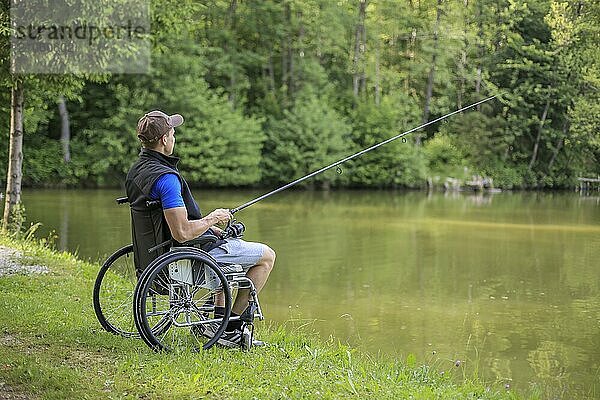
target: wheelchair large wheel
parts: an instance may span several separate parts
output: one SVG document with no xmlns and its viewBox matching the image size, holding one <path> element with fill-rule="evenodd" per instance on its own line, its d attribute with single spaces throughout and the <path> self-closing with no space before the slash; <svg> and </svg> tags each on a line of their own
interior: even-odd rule
<svg viewBox="0 0 600 400">
<path fill-rule="evenodd" d="M 93 305 L 96 316 L 103 328 L 109 332 L 126 337 L 138 337 L 139 335 L 135 326 L 132 309 L 134 292 L 137 281 L 136 270 L 134 265 L 133 250 L 133 245 L 130 244 L 116 251 L 106 260 L 100 269 L 95 282 L 93 294 Z"/>
<path fill-rule="evenodd" d="M 231 294 L 225 277 L 212 257 L 202 250 L 187 247 L 176 248 L 154 260 L 143 273 L 136 287 L 134 297 L 134 320 L 143 340 L 155 351 L 196 351 L 202 348 L 207 349 L 215 344 L 225 329 L 231 312 Z M 225 316 L 214 316 L 215 302 L 222 302 L 225 309 Z M 155 326 L 162 326 L 166 328 L 160 331 L 151 328 Z"/>
</svg>

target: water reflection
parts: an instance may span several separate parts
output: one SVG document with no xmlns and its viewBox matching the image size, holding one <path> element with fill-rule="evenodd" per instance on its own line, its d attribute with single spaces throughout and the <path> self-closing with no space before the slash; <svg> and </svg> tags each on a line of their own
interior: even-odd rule
<svg viewBox="0 0 600 400">
<path fill-rule="evenodd" d="M 374 353 L 399 358 L 412 353 L 423 361 L 431 359 L 433 350 L 440 365 L 454 366 L 454 360 L 463 360 L 461 368 L 522 390 L 537 386 L 545 398 L 585 398 L 600 390 L 600 278 L 597 261 L 600 255 L 600 206 L 597 200 L 572 194 L 540 193 L 462 194 L 377 192 L 371 191 L 313 192 L 288 191 L 253 206 L 238 215 L 248 227 L 247 239 L 267 242 L 278 252 L 278 263 L 261 299 L 269 319 L 295 327 L 307 324 L 325 337 L 333 336 Z M 114 199 L 122 193 L 115 191 L 37 191 L 24 193 L 29 218 L 45 222 L 45 228 L 58 230 L 59 246 L 78 251 L 85 258 L 99 259 L 130 240 L 128 206 L 117 206 Z M 221 206 L 234 207 L 262 193 L 245 191 L 195 191 L 205 212 Z"/>
<path fill-rule="evenodd" d="M 67 200 L 65 196 L 60 197 L 60 214 L 61 216 L 60 221 L 60 225 L 58 237 L 58 248 L 61 250 L 68 250 L 69 226 L 69 214 L 71 207 L 67 204 Z"/>
</svg>

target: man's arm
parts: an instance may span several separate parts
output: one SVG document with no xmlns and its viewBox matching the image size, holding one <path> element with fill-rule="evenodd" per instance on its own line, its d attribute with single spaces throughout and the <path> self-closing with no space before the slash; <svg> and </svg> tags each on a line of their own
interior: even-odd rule
<svg viewBox="0 0 600 400">
<path fill-rule="evenodd" d="M 186 207 L 176 207 L 163 210 L 166 220 L 172 235 L 175 240 L 181 243 L 194 239 L 204 233 L 214 225 L 218 223 L 227 222 L 231 217 L 231 213 L 226 209 L 217 209 L 201 219 L 189 221 Z"/>
<path fill-rule="evenodd" d="M 158 179 L 151 190 L 150 197 L 160 199 L 163 209 L 164 215 L 172 235 L 175 240 L 182 243 L 195 238 L 204 233 L 215 224 L 226 221 L 231 218 L 230 211 L 223 209 L 218 209 L 212 212 L 205 217 L 199 220 L 188 221 L 188 214 L 184 204 L 181 191 L 182 189 L 179 179 L 175 174 L 165 174 Z"/>
</svg>

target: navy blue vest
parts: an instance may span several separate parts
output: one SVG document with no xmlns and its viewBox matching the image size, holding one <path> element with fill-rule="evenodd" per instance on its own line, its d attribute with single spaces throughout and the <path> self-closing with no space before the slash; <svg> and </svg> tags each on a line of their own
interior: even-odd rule
<svg viewBox="0 0 600 400">
<path fill-rule="evenodd" d="M 131 167 L 127 175 L 125 184 L 127 196 L 131 207 L 132 236 L 134 247 L 134 261 L 138 271 L 142 271 L 152 260 L 169 250 L 169 246 L 164 246 L 149 254 L 149 249 L 172 238 L 170 231 L 160 206 L 148 207 L 146 203 L 150 199 L 150 193 L 153 186 L 160 176 L 169 173 L 175 174 L 181 183 L 183 200 L 187 211 L 189 220 L 196 220 L 202 218 L 202 214 L 198 205 L 194 199 L 187 183 L 181 176 L 177 168 L 179 158 L 165 155 L 154 150 L 142 148 L 138 159 Z M 204 250 L 209 251 L 225 241 L 215 243 L 212 247 Z"/>
<path fill-rule="evenodd" d="M 198 205 L 194 199 L 187 183 L 180 175 L 176 165 L 181 160 L 177 157 L 168 156 L 156 151 L 143 148 L 140 153 L 139 158 L 132 166 L 127 174 L 126 183 L 126 190 L 132 208 L 141 211 L 147 209 L 146 204 L 146 200 L 150 200 L 150 193 L 153 186 L 160 176 L 169 173 L 175 174 L 181 183 L 182 187 L 182 195 L 188 214 L 188 220 L 194 220 L 202 218 L 202 215 Z"/>
</svg>

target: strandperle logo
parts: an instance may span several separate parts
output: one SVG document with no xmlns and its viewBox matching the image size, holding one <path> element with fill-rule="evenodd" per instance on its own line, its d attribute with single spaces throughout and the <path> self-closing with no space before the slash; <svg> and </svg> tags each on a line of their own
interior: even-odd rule
<svg viewBox="0 0 600 400">
<path fill-rule="evenodd" d="M 150 52 L 148 4 L 133 0 L 11 0 L 11 69 L 13 73 L 36 73 L 55 74 L 78 73 L 148 73 L 150 61 Z"/>
<path fill-rule="evenodd" d="M 104 39 L 126 40 L 143 39 L 147 33 L 145 27 L 141 26 L 135 26 L 130 19 L 126 26 L 107 26 L 101 27 L 85 22 L 78 24 L 73 22 L 71 26 L 48 25 L 34 26 L 32 22 L 27 26 L 17 26 L 14 38 L 18 40 L 41 40 L 45 39 L 54 40 L 86 40 L 89 46 L 99 43 L 99 40 Z"/>
</svg>

